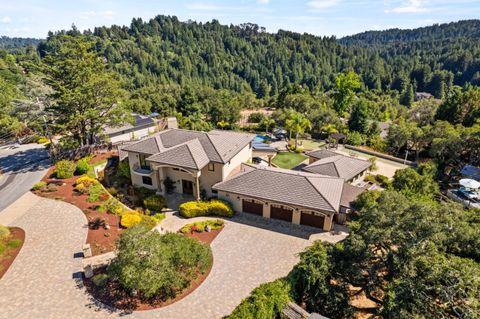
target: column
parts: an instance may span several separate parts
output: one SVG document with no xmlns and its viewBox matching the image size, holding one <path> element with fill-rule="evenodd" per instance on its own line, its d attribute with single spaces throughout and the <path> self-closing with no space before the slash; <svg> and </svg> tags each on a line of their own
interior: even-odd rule
<svg viewBox="0 0 480 319">
<path fill-rule="evenodd" d="M 264 203 L 263 206 L 262 216 L 265 218 L 270 218 L 270 210 L 271 204 L 269 203 Z"/>
<path fill-rule="evenodd" d="M 300 210 L 296 209 L 293 211 L 292 222 L 294 224 L 300 225 L 298 224 L 300 224 L 301 212 Z"/>
<path fill-rule="evenodd" d="M 199 173 L 198 171 L 195 177 L 196 195 L 195 193 L 196 197 L 196 200 L 199 201 L 200 201 L 200 186 L 199 177 Z"/>
</svg>

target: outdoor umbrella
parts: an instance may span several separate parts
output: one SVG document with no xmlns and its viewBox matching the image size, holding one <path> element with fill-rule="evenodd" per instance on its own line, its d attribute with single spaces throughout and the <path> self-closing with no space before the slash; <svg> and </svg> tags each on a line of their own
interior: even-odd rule
<svg viewBox="0 0 480 319">
<path fill-rule="evenodd" d="M 459 183 L 461 185 L 466 188 L 473 189 L 479 189 L 480 187 L 480 182 L 477 181 L 472 179 L 461 179 Z"/>
</svg>

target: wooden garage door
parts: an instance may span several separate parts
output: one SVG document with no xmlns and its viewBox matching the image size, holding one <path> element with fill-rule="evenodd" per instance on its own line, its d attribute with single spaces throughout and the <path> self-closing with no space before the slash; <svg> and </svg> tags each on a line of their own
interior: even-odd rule
<svg viewBox="0 0 480 319">
<path fill-rule="evenodd" d="M 310 214 L 302 212 L 301 215 L 300 224 L 305 225 L 316 227 L 323 229 L 324 225 L 325 216 L 323 215 L 318 216 L 313 214 Z"/>
<path fill-rule="evenodd" d="M 290 222 L 292 222 L 293 211 L 290 209 L 272 206 L 271 205 L 270 217 L 274 219 L 278 219 L 283 220 Z"/>
<path fill-rule="evenodd" d="M 263 214 L 263 205 L 259 203 L 249 202 L 251 201 L 242 200 L 242 210 L 243 212 L 253 214 L 262 216 Z"/>
</svg>

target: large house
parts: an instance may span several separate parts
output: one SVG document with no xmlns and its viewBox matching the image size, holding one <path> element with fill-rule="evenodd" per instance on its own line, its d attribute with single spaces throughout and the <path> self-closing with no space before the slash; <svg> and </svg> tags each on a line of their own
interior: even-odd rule
<svg viewBox="0 0 480 319">
<path fill-rule="evenodd" d="M 251 143 L 255 136 L 251 134 L 238 133 L 229 131 L 220 131 L 202 132 L 178 129 L 167 129 L 123 148 L 121 152 L 127 152 L 131 173 L 132 184 L 156 190 L 161 194 L 165 194 L 166 184 L 170 183 L 174 187 L 173 192 L 192 195 L 199 200 L 203 191 L 207 197 L 212 196 L 212 186 L 224 180 L 244 162 L 251 160 L 252 154 L 252 148 Z"/>
<path fill-rule="evenodd" d="M 330 176 L 338 177 L 352 183 L 353 181 L 363 177 L 372 164 L 366 160 L 351 157 L 327 150 L 316 150 L 306 154 L 309 156 L 309 164 L 302 169 L 307 172 Z"/>
<path fill-rule="evenodd" d="M 331 230 L 334 221 L 341 223 L 345 220 L 346 213 L 351 209 L 352 203 L 364 189 L 347 184 L 343 178 L 270 167 L 265 167 L 248 164 L 252 157 L 252 141 L 256 135 L 226 131 L 201 132 L 178 129 L 168 129 L 122 148 L 122 152 L 128 157 L 131 173 L 132 184 L 156 190 L 159 194 L 165 194 L 167 185 L 173 185 L 173 192 L 190 195 L 200 200 L 202 194 L 208 197 L 217 197 L 231 203 L 235 211 L 316 227 L 326 230 Z"/>
</svg>

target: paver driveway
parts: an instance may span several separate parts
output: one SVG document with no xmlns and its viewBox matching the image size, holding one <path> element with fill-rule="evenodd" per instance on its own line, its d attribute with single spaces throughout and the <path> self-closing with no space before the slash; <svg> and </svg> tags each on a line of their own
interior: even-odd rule
<svg viewBox="0 0 480 319">
<path fill-rule="evenodd" d="M 286 275 L 297 261 L 297 254 L 311 243 L 306 239 L 252 226 L 242 221 L 227 221 L 224 229 L 212 244 L 214 259 L 212 271 L 203 284 L 187 297 L 169 306 L 159 309 L 128 314 L 108 310 L 92 301 L 82 287 L 77 286 L 76 276 L 80 270 L 81 259 L 74 257 L 86 239 L 87 230 L 85 217 L 79 209 L 67 203 L 37 197 L 31 194 L 19 200 L 28 200 L 31 205 L 26 205 L 26 212 L 9 224 L 21 227 L 26 231 L 26 240 L 23 248 L 11 268 L 0 281 L 0 318 L 18 319 L 41 318 L 114 318 L 122 316 L 129 318 L 163 318 L 167 319 L 186 318 L 219 318 L 230 313 L 241 300 L 260 284 Z"/>
</svg>

